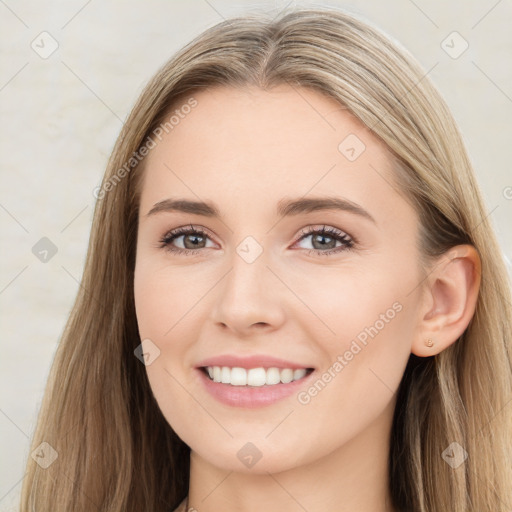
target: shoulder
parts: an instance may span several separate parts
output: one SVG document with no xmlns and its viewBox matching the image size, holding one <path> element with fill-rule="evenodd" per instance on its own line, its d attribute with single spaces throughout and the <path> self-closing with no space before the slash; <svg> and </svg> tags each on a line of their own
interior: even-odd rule
<svg viewBox="0 0 512 512">
<path fill-rule="evenodd" d="M 172 511 L 173 512 L 186 512 L 186 509 L 187 497 L 185 497 L 182 502 L 178 505 L 179 506 Z"/>
</svg>

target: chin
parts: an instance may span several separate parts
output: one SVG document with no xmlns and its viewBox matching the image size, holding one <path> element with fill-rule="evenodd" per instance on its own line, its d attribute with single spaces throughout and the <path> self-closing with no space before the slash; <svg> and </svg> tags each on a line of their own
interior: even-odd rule
<svg viewBox="0 0 512 512">
<path fill-rule="evenodd" d="M 196 450 L 194 442 L 189 445 L 196 456 L 204 460 L 209 464 L 221 470 L 254 475 L 258 474 L 277 473 L 293 469 L 307 462 L 306 455 L 299 452 L 298 446 L 284 447 L 279 447 L 270 440 L 251 442 L 249 436 L 243 439 L 237 438 L 230 439 L 225 442 L 212 442 L 208 444 L 201 443 Z M 304 443 L 300 442 L 300 447 L 304 447 Z M 211 437 L 207 439 L 215 439 Z"/>
</svg>

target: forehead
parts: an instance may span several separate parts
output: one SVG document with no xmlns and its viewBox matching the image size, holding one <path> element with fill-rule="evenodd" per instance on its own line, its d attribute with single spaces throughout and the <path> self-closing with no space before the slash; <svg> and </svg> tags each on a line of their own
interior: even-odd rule
<svg viewBox="0 0 512 512">
<path fill-rule="evenodd" d="M 281 85 L 267 91 L 255 87 L 239 88 L 217 87 L 192 94 L 195 104 L 194 108 L 184 107 L 191 104 L 189 95 L 176 103 L 166 119 L 174 118 L 161 133 L 160 140 L 154 137 L 156 145 L 146 158 L 144 182 L 141 199 L 141 211 L 147 211 L 150 206 L 167 195 L 207 198 L 218 198 L 218 203 L 227 202 L 231 206 L 252 210 L 268 202 L 276 203 L 284 196 L 322 195 L 339 193 L 363 204 L 380 189 L 380 196 L 395 195 L 390 157 L 385 145 L 366 127 L 335 100 L 311 89 Z"/>
</svg>

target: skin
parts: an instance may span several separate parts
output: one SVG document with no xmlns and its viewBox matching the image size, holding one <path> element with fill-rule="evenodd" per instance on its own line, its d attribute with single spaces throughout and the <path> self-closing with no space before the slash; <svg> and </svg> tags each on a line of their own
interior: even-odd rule
<svg viewBox="0 0 512 512">
<path fill-rule="evenodd" d="M 141 340 L 150 339 L 161 352 L 146 368 L 152 391 L 167 422 L 191 448 L 189 506 L 200 512 L 276 510 L 390 512 L 387 473 L 389 439 L 396 392 L 411 352 L 424 357 L 441 352 L 461 335 L 473 315 L 478 289 L 479 263 L 477 254 L 471 246 L 457 246 L 441 257 L 425 274 L 420 267 L 416 239 L 419 226 L 416 211 L 394 186 L 391 160 L 384 144 L 336 102 L 314 91 L 281 85 L 273 90 L 217 88 L 193 94 L 199 104 L 152 149 L 146 160 L 141 198 L 134 286 L 136 309 Z M 397 303 L 402 307 L 329 383 L 304 405 L 294 395 L 271 405 L 254 409 L 232 407 L 218 402 L 203 389 L 193 366 L 203 359 L 221 354 L 268 354 L 314 367 L 319 379 L 350 347 L 353 340 Z M 347 211 L 324 210 L 280 218 L 275 207 L 284 198 L 304 197 L 336 196 L 348 199 L 368 211 L 376 222 Z M 171 230 L 192 224 L 208 232 L 197 255 L 176 254 L 162 248 L 159 240 Z M 147 216 L 155 203 L 171 197 L 213 202 L 221 212 L 221 219 L 169 210 Z M 301 236 L 302 228 L 323 228 L 336 228 L 357 240 L 349 250 L 327 237 L 325 249 L 319 236 Z M 367 148 L 352 162 L 337 147 L 348 134 L 355 134 Z M 250 235 L 264 250 L 251 264 L 238 255 L 237 246 Z M 243 465 L 236 454 L 248 441 L 254 444 L 263 456 L 251 469 Z M 198 235 L 180 236 L 169 245 L 187 250 Z M 325 256 L 322 252 L 334 247 L 342 250 Z M 435 342 L 432 348 L 424 343 L 429 337 Z"/>
</svg>

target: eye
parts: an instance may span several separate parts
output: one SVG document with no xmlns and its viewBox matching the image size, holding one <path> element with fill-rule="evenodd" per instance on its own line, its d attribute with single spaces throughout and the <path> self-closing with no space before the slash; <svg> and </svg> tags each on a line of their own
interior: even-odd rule
<svg viewBox="0 0 512 512">
<path fill-rule="evenodd" d="M 302 230 L 301 235 L 297 243 L 311 236 L 312 238 L 313 249 L 308 249 L 308 254 L 321 255 L 327 255 L 353 249 L 355 240 L 345 233 L 335 228 L 327 228 L 324 226 L 321 228 L 309 228 Z M 211 247 L 206 245 L 209 235 L 202 229 L 190 225 L 190 227 L 184 227 L 173 230 L 169 232 L 161 238 L 159 247 L 175 254 L 196 255 L 203 249 Z M 181 243 L 184 247 L 178 247 L 173 244 L 179 239 L 182 239 Z"/>
<path fill-rule="evenodd" d="M 159 247 L 176 254 L 195 255 L 202 249 L 207 247 L 205 246 L 208 235 L 205 231 L 199 228 L 194 228 L 191 224 L 190 227 L 184 227 L 168 232 L 160 241 Z M 173 242 L 181 238 L 182 240 L 183 247 L 177 247 L 173 245 Z"/>
<path fill-rule="evenodd" d="M 331 227 L 327 228 L 324 226 L 321 228 L 308 228 L 301 232 L 301 236 L 298 241 L 299 242 L 311 236 L 311 241 L 314 249 L 308 249 L 308 254 L 318 255 L 320 256 L 327 255 L 353 249 L 355 243 L 353 238 L 338 229 Z"/>
</svg>

